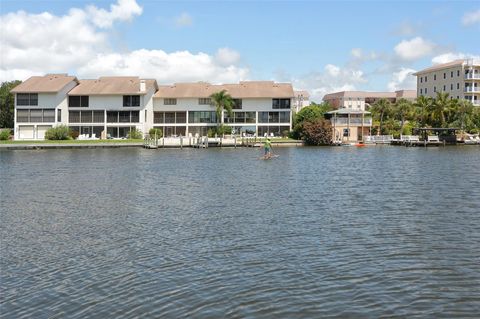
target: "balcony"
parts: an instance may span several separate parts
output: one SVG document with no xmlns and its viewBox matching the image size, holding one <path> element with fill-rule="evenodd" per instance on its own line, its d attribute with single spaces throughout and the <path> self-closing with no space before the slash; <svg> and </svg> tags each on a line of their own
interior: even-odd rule
<svg viewBox="0 0 480 319">
<path fill-rule="evenodd" d="M 350 118 L 350 122 L 348 119 L 349 118 L 332 118 L 331 121 L 332 125 L 348 125 L 348 124 L 352 126 L 361 126 L 362 124 L 362 118 Z M 364 118 L 363 121 L 363 125 L 366 126 L 371 126 L 372 122 L 372 119 L 370 118 Z"/>
<path fill-rule="evenodd" d="M 472 74 L 468 73 L 470 74 L 465 74 L 465 77 L 464 78 L 468 80 L 470 80 L 479 79 L 480 81 L 480 74 Z"/>
<path fill-rule="evenodd" d="M 464 92 L 480 92 L 480 88 L 478 87 L 465 87 L 464 90 Z"/>
</svg>

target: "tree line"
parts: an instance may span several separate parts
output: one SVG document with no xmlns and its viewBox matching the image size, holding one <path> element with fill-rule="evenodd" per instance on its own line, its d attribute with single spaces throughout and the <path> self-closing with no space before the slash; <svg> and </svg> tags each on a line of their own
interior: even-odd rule
<svg viewBox="0 0 480 319">
<path fill-rule="evenodd" d="M 468 100 L 451 98 L 447 92 L 438 92 L 435 98 L 424 96 L 420 96 L 414 101 L 410 101 L 402 98 L 393 103 L 385 99 L 381 99 L 372 104 L 369 110 L 372 114 L 373 120 L 372 135 L 380 134 L 381 135 L 411 135 L 413 128 L 419 127 L 442 128 L 456 128 L 469 133 L 480 133 L 480 107 L 476 107 Z"/>
</svg>

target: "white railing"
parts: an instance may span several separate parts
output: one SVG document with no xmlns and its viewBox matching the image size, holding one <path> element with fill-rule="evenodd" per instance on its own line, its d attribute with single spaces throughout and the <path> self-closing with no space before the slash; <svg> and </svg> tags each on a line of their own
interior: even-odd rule
<svg viewBox="0 0 480 319">
<path fill-rule="evenodd" d="M 362 119 L 360 118 L 350 118 L 350 120 L 349 120 L 346 118 L 339 118 L 335 119 L 333 117 L 331 123 L 334 124 L 341 125 L 345 125 L 349 124 L 354 126 L 359 125 L 367 125 L 371 125 L 372 123 L 372 119 L 370 118 L 364 118 L 362 123 Z"/>
<path fill-rule="evenodd" d="M 391 135 L 375 135 L 373 136 L 364 136 L 364 141 L 367 143 L 371 143 L 388 144 L 393 140 L 393 136 Z"/>
<path fill-rule="evenodd" d="M 480 79 L 480 74 L 466 74 L 465 77 L 465 79 Z"/>
<path fill-rule="evenodd" d="M 464 92 L 480 92 L 480 88 L 476 87 L 465 87 Z"/>
</svg>

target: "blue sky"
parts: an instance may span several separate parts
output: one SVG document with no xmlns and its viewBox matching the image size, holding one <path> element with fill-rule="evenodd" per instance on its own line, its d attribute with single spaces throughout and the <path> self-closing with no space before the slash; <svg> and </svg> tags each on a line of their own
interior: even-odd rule
<svg viewBox="0 0 480 319">
<path fill-rule="evenodd" d="M 157 1 L 125 0 L 81 1 L 18 1 L 2 0 L 0 5 L 1 25 L 1 80 L 24 79 L 31 75 L 49 72 L 70 72 L 84 79 L 104 75 L 137 75 L 156 78 L 161 84 L 185 81 L 235 82 L 239 80 L 272 80 L 292 82 L 297 89 L 308 89 L 317 100 L 325 93 L 344 89 L 389 90 L 414 87 L 414 78 L 411 73 L 435 63 L 445 62 L 453 58 L 475 57 L 480 56 L 480 4 L 476 1 L 285 1 Z"/>
</svg>

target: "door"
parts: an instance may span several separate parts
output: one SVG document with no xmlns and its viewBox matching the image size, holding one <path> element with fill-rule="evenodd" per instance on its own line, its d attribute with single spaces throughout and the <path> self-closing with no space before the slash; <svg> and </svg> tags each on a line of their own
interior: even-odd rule
<svg viewBox="0 0 480 319">
<path fill-rule="evenodd" d="M 43 140 L 44 138 L 45 140 L 45 133 L 48 129 L 52 127 L 53 126 L 39 126 L 41 125 L 37 126 L 37 139 Z"/>
<path fill-rule="evenodd" d="M 19 139 L 33 139 L 34 137 L 34 126 L 19 126 Z"/>
</svg>

